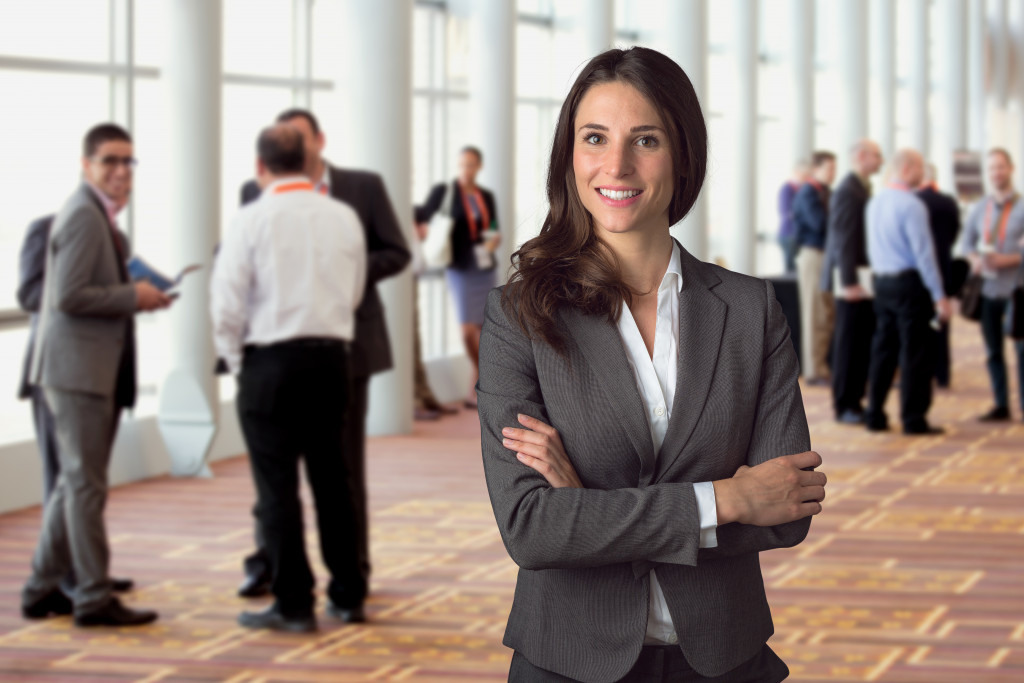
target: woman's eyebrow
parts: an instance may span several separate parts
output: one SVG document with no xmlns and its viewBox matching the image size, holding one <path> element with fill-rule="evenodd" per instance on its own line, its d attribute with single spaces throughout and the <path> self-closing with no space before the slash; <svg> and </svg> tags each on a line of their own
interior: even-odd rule
<svg viewBox="0 0 1024 683">
<path fill-rule="evenodd" d="M 636 126 L 630 129 L 631 134 L 632 133 L 655 131 L 665 132 L 661 127 L 654 125 L 639 125 L 641 126 Z M 602 131 L 609 131 L 608 127 L 600 124 L 592 123 L 588 123 L 580 126 L 578 130 L 591 129 Z"/>
</svg>

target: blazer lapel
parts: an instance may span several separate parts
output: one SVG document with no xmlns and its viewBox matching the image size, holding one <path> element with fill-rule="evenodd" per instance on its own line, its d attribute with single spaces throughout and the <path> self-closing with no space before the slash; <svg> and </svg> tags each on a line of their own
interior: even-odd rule
<svg viewBox="0 0 1024 683">
<path fill-rule="evenodd" d="M 680 247 L 683 276 L 683 288 L 679 295 L 680 321 L 676 388 L 670 421 L 662 447 L 657 459 L 657 476 L 662 476 L 683 453 L 707 401 L 716 369 L 728 306 L 710 290 L 720 281 L 710 268 Z"/>
<path fill-rule="evenodd" d="M 616 408 L 616 416 L 640 459 L 640 476 L 641 482 L 650 480 L 654 470 L 655 461 L 649 426 L 643 402 L 636 384 L 636 378 L 627 358 L 617 329 L 605 319 L 594 316 L 585 315 L 575 310 L 567 310 L 562 314 L 569 336 L 575 340 L 587 361 L 591 364 L 608 399 Z"/>
</svg>

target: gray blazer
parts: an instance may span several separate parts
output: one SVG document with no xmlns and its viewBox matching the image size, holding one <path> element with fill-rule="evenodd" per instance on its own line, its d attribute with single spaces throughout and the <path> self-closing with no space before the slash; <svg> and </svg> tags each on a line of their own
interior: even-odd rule
<svg viewBox="0 0 1024 683">
<path fill-rule="evenodd" d="M 101 204 L 90 188 L 83 183 L 67 201 L 55 217 L 48 244 L 40 318 L 29 378 L 30 383 L 45 387 L 114 397 L 120 375 L 123 380 L 129 373 L 134 390 L 133 316 L 136 310 L 135 288 L 127 279 L 123 262 L 119 259 L 112 229 Z"/>
<path fill-rule="evenodd" d="M 718 548 L 699 549 L 699 517 L 692 483 L 731 477 L 738 467 L 810 449 L 809 434 L 797 380 L 798 366 L 786 321 L 769 283 L 701 262 L 681 249 L 683 279 L 676 400 L 662 450 L 655 455 L 641 397 L 616 327 L 605 319 L 564 309 L 558 315 L 569 344 L 564 360 L 543 342 L 531 341 L 501 307 L 499 288 L 490 292 L 481 342 L 478 396 L 486 480 L 499 530 L 508 552 L 521 569 L 503 642 L 540 667 L 581 681 L 612 682 L 624 676 L 637 660 L 647 630 L 650 570 L 656 568 L 685 657 L 696 671 L 708 677 L 722 674 L 756 655 L 774 631 L 757 558 L 759 551 L 796 545 L 805 538 L 811 519 L 765 528 L 732 523 L 717 528 Z M 516 425 L 520 411 L 555 426 L 585 489 L 554 488 L 502 446 L 501 428 Z"/>
<path fill-rule="evenodd" d="M 29 225 L 21 249 L 19 259 L 19 279 L 17 293 L 17 299 L 20 307 L 25 311 L 31 313 L 29 338 L 27 342 L 18 394 L 19 398 L 25 399 L 31 397 L 31 386 L 29 382 L 29 372 L 38 323 L 38 313 L 42 299 L 47 245 L 54 216 L 52 214 L 35 220 Z"/>
</svg>

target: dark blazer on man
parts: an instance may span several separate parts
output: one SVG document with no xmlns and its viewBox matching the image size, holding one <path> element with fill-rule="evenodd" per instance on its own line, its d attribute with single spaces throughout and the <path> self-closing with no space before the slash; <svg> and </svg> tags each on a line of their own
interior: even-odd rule
<svg viewBox="0 0 1024 683">
<path fill-rule="evenodd" d="M 47 246 L 51 228 L 55 215 L 52 214 L 35 220 L 29 225 L 20 253 L 19 262 L 19 280 L 17 292 L 17 299 L 20 307 L 25 311 L 31 313 L 30 332 L 24 358 L 22 375 L 19 387 L 19 398 L 25 399 L 30 398 L 32 393 L 29 381 L 32 353 L 38 326 L 38 314 L 42 302 Z"/>
<path fill-rule="evenodd" d="M 936 255 L 944 286 L 946 296 L 956 296 L 957 292 L 953 287 L 955 280 L 952 275 L 952 252 L 961 228 L 960 211 L 956 200 L 949 195 L 943 194 L 930 186 L 917 191 L 917 195 L 925 204 L 928 211 Z"/>
<path fill-rule="evenodd" d="M 823 249 L 826 238 L 830 189 L 824 186 L 816 186 L 812 183 L 805 183 L 797 192 L 792 204 L 792 212 L 795 230 L 796 243 L 800 247 Z"/>
<path fill-rule="evenodd" d="M 775 457 L 809 450 L 810 439 L 797 379 L 798 367 L 785 318 L 769 283 L 699 261 L 681 249 L 683 288 L 679 295 L 679 344 L 676 401 L 661 451 L 655 454 L 641 396 L 616 326 L 605 318 L 562 309 L 556 319 L 567 340 L 565 359 L 544 343 L 530 339 L 502 308 L 500 288 L 490 292 L 480 347 L 480 379 L 477 386 L 485 474 L 496 521 L 507 550 L 520 569 L 504 641 L 534 665 L 577 680 L 601 683 L 619 680 L 636 662 L 644 641 L 649 603 L 649 572 L 656 569 L 686 660 L 702 676 L 715 677 L 757 656 L 774 630 L 759 566 L 758 552 L 801 543 L 809 529 L 810 518 L 774 527 L 727 524 L 717 528 L 718 547 L 701 549 L 698 508 L 692 483 L 731 477 L 740 465 L 755 465 Z M 584 488 L 554 488 L 502 445 L 502 428 L 518 425 L 518 413 L 532 415 L 556 428 Z"/>
<path fill-rule="evenodd" d="M 820 288 L 824 291 L 832 291 L 834 270 L 839 269 L 840 282 L 843 287 L 858 284 L 857 269 L 868 265 L 866 245 L 865 209 L 869 198 L 869 192 L 857 175 L 852 172 L 846 176 L 833 193 L 830 202 L 824 264 Z"/>
<path fill-rule="evenodd" d="M 371 172 L 340 169 L 329 165 L 331 196 L 350 205 L 356 212 L 362 224 L 368 251 L 367 284 L 362 301 L 356 312 L 356 335 L 351 349 L 353 376 L 366 377 L 392 368 L 391 349 L 384 314 L 384 308 L 376 288 L 378 282 L 400 272 L 409 262 L 411 255 L 383 182 L 379 175 Z M 245 205 L 260 196 L 260 187 L 251 179 L 242 186 L 241 201 Z"/>
</svg>

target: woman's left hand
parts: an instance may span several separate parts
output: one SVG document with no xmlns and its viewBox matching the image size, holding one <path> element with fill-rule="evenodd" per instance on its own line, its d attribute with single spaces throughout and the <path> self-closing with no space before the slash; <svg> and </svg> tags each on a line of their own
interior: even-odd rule
<svg viewBox="0 0 1024 683">
<path fill-rule="evenodd" d="M 557 430 L 541 421 L 523 414 L 518 414 L 518 420 L 526 429 L 503 428 L 503 444 L 506 448 L 515 452 L 519 460 L 543 475 L 550 485 L 555 488 L 569 487 L 574 488 L 584 488 L 567 455 Z"/>
</svg>

